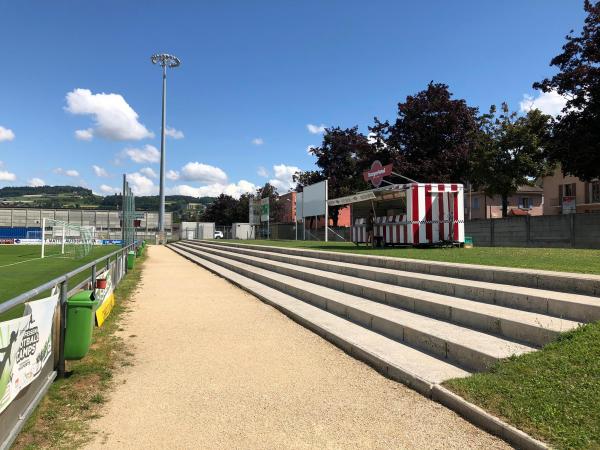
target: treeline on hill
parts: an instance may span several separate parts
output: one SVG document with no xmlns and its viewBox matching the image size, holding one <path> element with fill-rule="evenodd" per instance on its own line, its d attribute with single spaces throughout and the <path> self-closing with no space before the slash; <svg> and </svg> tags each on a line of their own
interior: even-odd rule
<svg viewBox="0 0 600 450">
<path fill-rule="evenodd" d="M 38 186 L 34 187 L 30 186 L 8 186 L 6 187 L 0 188 L 0 198 L 11 197 L 16 197 L 28 195 L 58 195 L 62 194 L 77 195 L 83 197 L 95 197 L 92 191 L 86 188 L 73 186 Z"/>
<path fill-rule="evenodd" d="M 391 121 L 375 118 L 368 135 L 361 134 L 356 126 L 351 128 L 331 127 L 325 130 L 322 144 L 310 151 L 316 158 L 317 170 L 298 173 L 294 176 L 299 188 L 329 178 L 330 197 L 344 196 L 368 187 L 360 175 L 377 159 L 383 164 L 393 163 L 395 172 L 415 180 L 425 182 L 461 182 L 482 190 L 489 196 L 501 195 L 503 215 L 507 214 L 508 198 L 521 185 L 531 184 L 560 166 L 564 174 L 576 176 L 587 182 L 600 176 L 600 1 L 593 4 L 586 0 L 584 6 L 588 15 L 580 36 L 568 35 L 561 53 L 549 62 L 559 70 L 555 76 L 533 84 L 534 89 L 561 94 L 566 100 L 566 105 L 558 117 L 551 117 L 534 108 L 522 116 L 511 111 L 505 102 L 499 108 L 493 105 L 483 114 L 463 99 L 454 98 L 446 84 L 430 82 L 426 88 L 398 103 L 397 116 Z M 332 207 L 329 215 L 337 222 L 338 208 Z M 406 182 L 401 178 L 395 178 L 396 182 Z"/>
</svg>

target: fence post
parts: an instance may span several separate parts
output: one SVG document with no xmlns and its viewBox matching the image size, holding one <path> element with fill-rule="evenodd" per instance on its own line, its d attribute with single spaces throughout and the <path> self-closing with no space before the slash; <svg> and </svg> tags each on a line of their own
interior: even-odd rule
<svg viewBox="0 0 600 450">
<path fill-rule="evenodd" d="M 66 328 L 67 299 L 68 293 L 68 280 L 66 280 L 61 284 L 60 293 L 60 334 L 59 351 L 58 372 L 58 376 L 63 379 L 65 375 L 65 358 L 64 351 Z"/>
<path fill-rule="evenodd" d="M 526 221 L 526 246 L 531 246 L 531 216 L 528 215 L 525 217 Z"/>
<path fill-rule="evenodd" d="M 569 214 L 570 216 L 570 244 L 571 248 L 575 247 L 575 215 L 577 214 Z"/>
<path fill-rule="evenodd" d="M 493 247 L 495 246 L 494 231 L 494 219 L 492 218 L 490 218 L 490 246 Z"/>
<path fill-rule="evenodd" d="M 91 269 L 92 270 L 91 277 L 91 289 L 94 290 L 95 290 L 96 281 L 97 273 L 96 265 L 94 264 Z"/>
</svg>

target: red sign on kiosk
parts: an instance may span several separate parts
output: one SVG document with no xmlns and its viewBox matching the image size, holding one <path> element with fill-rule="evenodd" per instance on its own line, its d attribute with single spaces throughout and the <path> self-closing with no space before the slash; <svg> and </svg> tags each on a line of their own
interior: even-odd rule
<svg viewBox="0 0 600 450">
<path fill-rule="evenodd" d="M 392 174 L 393 166 L 392 164 L 388 164 L 384 166 L 377 160 L 372 163 L 371 168 L 363 172 L 363 177 L 366 182 L 371 182 L 373 186 L 377 188 L 382 184 L 383 178 Z"/>
</svg>

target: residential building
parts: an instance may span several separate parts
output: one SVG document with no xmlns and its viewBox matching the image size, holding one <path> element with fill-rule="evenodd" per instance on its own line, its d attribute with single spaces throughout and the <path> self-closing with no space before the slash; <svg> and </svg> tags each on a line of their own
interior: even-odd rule
<svg viewBox="0 0 600 450">
<path fill-rule="evenodd" d="M 552 175 L 543 178 L 543 184 L 544 196 L 546 200 L 544 206 L 544 215 L 553 215 L 573 213 L 579 213 L 600 212 L 600 181 L 585 182 L 576 177 L 563 175 L 559 166 Z"/>
<path fill-rule="evenodd" d="M 490 196 L 486 196 L 483 191 L 469 191 L 465 189 L 464 197 L 465 211 L 465 220 L 477 219 L 502 218 L 502 199 L 500 195 Z M 538 216 L 543 214 L 544 197 L 544 193 L 543 189 L 537 186 L 533 186 L 523 185 L 518 188 L 517 192 L 508 197 L 508 215 L 523 215 Z"/>
</svg>

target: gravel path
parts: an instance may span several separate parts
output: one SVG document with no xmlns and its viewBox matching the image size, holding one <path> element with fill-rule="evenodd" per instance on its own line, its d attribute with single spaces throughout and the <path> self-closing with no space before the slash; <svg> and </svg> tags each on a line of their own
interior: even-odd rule
<svg viewBox="0 0 600 450">
<path fill-rule="evenodd" d="M 139 292 L 135 296 L 131 312 L 124 323 L 123 335 L 131 344 L 135 354 L 134 365 L 124 369 L 104 409 L 104 416 L 91 424 L 96 435 L 89 448 L 421 448 L 426 449 L 507 448 L 506 444 L 478 429 L 447 409 L 384 377 L 247 293 L 163 247 L 151 246 Z"/>
</svg>

